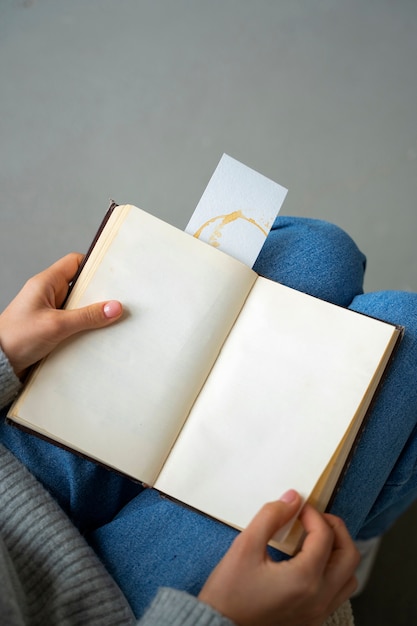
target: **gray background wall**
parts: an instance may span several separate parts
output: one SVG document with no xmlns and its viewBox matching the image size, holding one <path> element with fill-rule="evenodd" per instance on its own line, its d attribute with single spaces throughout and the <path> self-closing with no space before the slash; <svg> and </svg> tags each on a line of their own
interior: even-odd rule
<svg viewBox="0 0 417 626">
<path fill-rule="evenodd" d="M 111 198 L 136 204 L 178 226 L 184 227 L 223 151 L 290 188 L 282 213 L 328 219 L 347 229 L 369 257 L 365 289 L 417 289 L 417 257 L 414 244 L 417 232 L 417 121 L 417 3 L 413 0 L 256 0 L 70 0 L 0 0 L 0 286 L 0 308 L 4 307 L 27 277 L 71 250 L 85 251 Z M 372 605 L 371 590 L 358 606 L 381 606 L 381 597 Z M 390 549 L 389 555 L 398 554 L 401 542 Z M 407 588 L 407 575 L 398 583 Z"/>
</svg>

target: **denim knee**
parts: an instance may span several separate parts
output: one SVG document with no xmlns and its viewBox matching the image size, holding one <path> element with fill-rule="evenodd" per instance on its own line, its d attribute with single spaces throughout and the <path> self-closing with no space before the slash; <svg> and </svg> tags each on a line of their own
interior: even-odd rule
<svg viewBox="0 0 417 626">
<path fill-rule="evenodd" d="M 363 280 L 366 264 L 366 259 L 350 236 L 336 225 L 318 219 L 278 216 L 253 268 L 261 275 L 301 291 L 342 306 L 348 306 L 356 295 L 363 293 Z"/>
<path fill-rule="evenodd" d="M 352 535 L 364 539 L 384 533 L 389 527 L 417 497 L 417 468 L 416 464 L 417 442 L 417 293 L 401 291 L 381 291 L 358 296 L 351 304 L 351 309 L 389 322 L 404 325 L 405 332 L 369 413 L 364 430 L 332 506 L 332 511 L 344 518 Z"/>
<path fill-rule="evenodd" d="M 391 290 L 385 290 L 366 294 L 355 299 L 351 304 L 352 309 L 384 320 L 391 323 L 403 325 L 405 327 L 407 336 L 417 341 L 417 293 L 409 291 Z"/>
</svg>

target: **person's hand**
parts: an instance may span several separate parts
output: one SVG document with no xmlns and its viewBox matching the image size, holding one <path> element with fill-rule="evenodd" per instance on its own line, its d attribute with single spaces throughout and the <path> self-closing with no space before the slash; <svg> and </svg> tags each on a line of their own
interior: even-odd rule
<svg viewBox="0 0 417 626">
<path fill-rule="evenodd" d="M 300 496 L 292 489 L 278 501 L 266 504 L 247 527 L 235 540 L 225 556 L 211 574 L 199 595 L 201 601 L 211 606 L 239 626 L 321 626 L 327 617 L 352 595 L 357 585 L 354 573 L 359 561 L 359 555 L 342 520 L 332 515 L 322 515 L 309 505 L 305 505 L 300 515 L 300 519 L 306 531 L 306 536 L 300 552 L 289 561 L 275 562 L 267 555 L 266 547 L 268 542 L 278 530 L 296 514 L 301 503 Z"/>
<path fill-rule="evenodd" d="M 0 346 L 8 358 L 17 376 L 21 376 L 27 368 L 51 352 L 61 341 L 78 332 L 107 326 L 121 317 L 123 311 L 121 303 L 117 301 L 110 301 L 93 304 L 83 308 L 66 311 L 59 309 L 66 297 L 69 285 L 75 274 L 83 258 L 81 254 L 71 253 L 58 261 L 47 269 L 28 280 L 20 292 L 0 316 Z"/>
</svg>

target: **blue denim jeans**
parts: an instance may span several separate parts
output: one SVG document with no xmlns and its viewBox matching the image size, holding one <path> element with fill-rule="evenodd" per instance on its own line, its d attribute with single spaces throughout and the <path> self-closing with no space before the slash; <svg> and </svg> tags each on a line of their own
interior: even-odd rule
<svg viewBox="0 0 417 626">
<path fill-rule="evenodd" d="M 363 282 L 366 260 L 350 237 L 336 226 L 318 220 L 278 217 L 254 267 L 258 273 L 304 292 L 345 307 L 405 326 L 405 335 L 371 412 L 370 417 L 339 490 L 330 507 L 331 511 L 344 519 L 354 538 L 367 539 L 384 533 L 417 497 L 417 294 L 391 291 L 363 294 Z M 125 593 L 136 615 L 140 616 L 159 586 L 169 586 L 197 593 L 213 568 L 226 551 L 237 532 L 232 529 L 161 497 L 157 493 L 71 453 L 7 425 L 0 420 L 0 439 L 48 489 L 91 544 Z M 278 560 L 286 557 L 271 549 L 271 555 Z M 249 487 L 247 497 L 252 497 Z"/>
</svg>

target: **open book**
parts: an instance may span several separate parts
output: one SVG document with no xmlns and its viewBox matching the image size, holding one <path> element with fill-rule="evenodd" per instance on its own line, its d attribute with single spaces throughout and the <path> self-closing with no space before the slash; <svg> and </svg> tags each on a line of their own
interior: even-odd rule
<svg viewBox="0 0 417 626">
<path fill-rule="evenodd" d="M 263 278 L 241 262 L 129 204 L 112 208 L 65 305 L 68 309 L 107 299 L 119 299 L 125 306 L 125 317 L 113 326 L 73 337 L 60 346 L 36 367 L 8 416 L 19 424 L 159 490 L 166 495 L 242 530 L 265 502 L 276 499 L 289 488 L 294 488 L 320 509 L 324 510 L 346 463 L 359 429 L 401 332 L 400 328 L 325 302 Z M 297 529 L 284 540 L 278 536 L 276 545 L 290 554 L 296 550 L 300 537 Z"/>
</svg>

